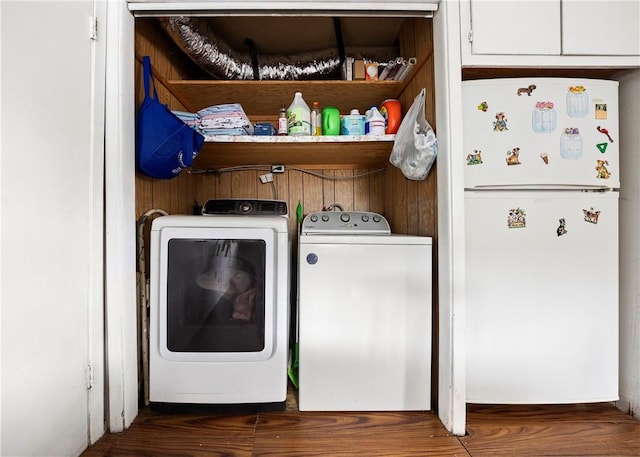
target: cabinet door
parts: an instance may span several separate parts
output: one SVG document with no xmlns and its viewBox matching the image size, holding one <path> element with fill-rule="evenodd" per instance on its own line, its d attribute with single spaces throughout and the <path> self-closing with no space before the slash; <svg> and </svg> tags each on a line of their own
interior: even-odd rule
<svg viewBox="0 0 640 457">
<path fill-rule="evenodd" d="M 467 37 L 463 36 L 463 40 L 468 38 L 471 42 L 471 53 L 475 55 L 481 54 L 502 55 L 560 55 L 560 0 L 546 1 L 500 1 L 470 0 L 461 2 L 462 16 L 469 15 L 470 29 L 471 34 Z"/>
<path fill-rule="evenodd" d="M 567 55 L 598 55 L 605 56 L 616 55 L 620 56 L 629 55 L 640 55 L 640 1 L 636 0 L 604 1 L 571 1 L 563 0 L 562 5 L 562 54 Z"/>
</svg>

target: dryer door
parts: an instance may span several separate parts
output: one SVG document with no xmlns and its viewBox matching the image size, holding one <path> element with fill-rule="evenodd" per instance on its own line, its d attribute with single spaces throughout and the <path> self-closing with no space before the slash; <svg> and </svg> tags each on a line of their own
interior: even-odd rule
<svg viewBox="0 0 640 457">
<path fill-rule="evenodd" d="M 271 356 L 273 349 L 273 325 L 265 325 L 274 320 L 274 251 L 275 235 L 272 230 L 259 229 L 169 228 L 162 231 L 158 313 L 160 354 L 164 359 L 178 361 L 232 361 L 265 360 Z"/>
</svg>

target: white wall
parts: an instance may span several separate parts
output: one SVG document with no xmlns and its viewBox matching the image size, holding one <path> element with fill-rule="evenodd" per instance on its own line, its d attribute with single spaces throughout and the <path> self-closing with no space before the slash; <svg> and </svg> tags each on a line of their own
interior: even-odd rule
<svg viewBox="0 0 640 457">
<path fill-rule="evenodd" d="M 1 455 L 28 455 L 59 456 L 77 455 L 85 449 L 90 437 L 103 434 L 104 413 L 102 307 L 103 151 L 102 147 L 104 59 L 99 43 L 89 38 L 90 17 L 94 14 L 94 0 L 78 0 L 71 2 L 45 1 L 2 1 L 0 5 L 1 77 L 1 153 L 0 157 L 1 225 L 1 334 L 2 342 Z M 94 365 L 94 387 L 87 388 L 88 365 Z"/>
<path fill-rule="evenodd" d="M 620 208 L 620 373 L 620 399 L 618 407 L 640 419 L 640 128 L 640 69 L 630 72 L 626 72 L 619 78 L 620 124 L 621 177 Z"/>
</svg>

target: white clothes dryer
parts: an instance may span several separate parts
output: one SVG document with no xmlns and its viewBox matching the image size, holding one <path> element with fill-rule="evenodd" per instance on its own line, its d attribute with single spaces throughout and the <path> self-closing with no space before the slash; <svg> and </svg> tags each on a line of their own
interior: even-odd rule
<svg viewBox="0 0 640 457">
<path fill-rule="evenodd" d="M 303 221 L 299 243 L 298 335 L 299 343 L 299 409 L 305 411 L 348 411 L 429 410 L 431 405 L 432 241 L 429 237 L 392 234 L 387 220 L 379 214 L 367 212 L 320 212 L 307 215 Z"/>
<path fill-rule="evenodd" d="M 288 216 L 285 202 L 269 200 L 208 200 L 203 209 L 203 215 L 185 216 L 175 215 L 156 218 L 151 227 L 149 360 L 149 400 L 153 409 L 180 409 L 198 406 L 205 406 L 215 409 L 284 409 L 287 395 L 287 369 L 289 326 L 289 302 L 290 252 L 288 236 Z"/>
</svg>

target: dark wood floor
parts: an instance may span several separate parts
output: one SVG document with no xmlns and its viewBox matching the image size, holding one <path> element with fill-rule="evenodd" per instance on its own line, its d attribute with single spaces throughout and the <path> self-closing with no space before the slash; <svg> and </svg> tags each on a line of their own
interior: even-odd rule
<svg viewBox="0 0 640 457">
<path fill-rule="evenodd" d="M 297 411 L 295 399 L 289 398 L 286 411 L 238 415 L 170 414 L 153 412 L 144 407 L 129 429 L 123 433 L 106 435 L 83 453 L 81 457 L 160 456 L 192 457 L 199 456 L 315 456 L 406 457 L 435 456 L 483 457 L 600 456 L 640 456 L 640 422 L 609 404 L 541 406 L 502 406 L 472 405 L 468 406 L 467 435 L 459 437 L 450 435 L 432 412 L 329 413 Z"/>
</svg>

